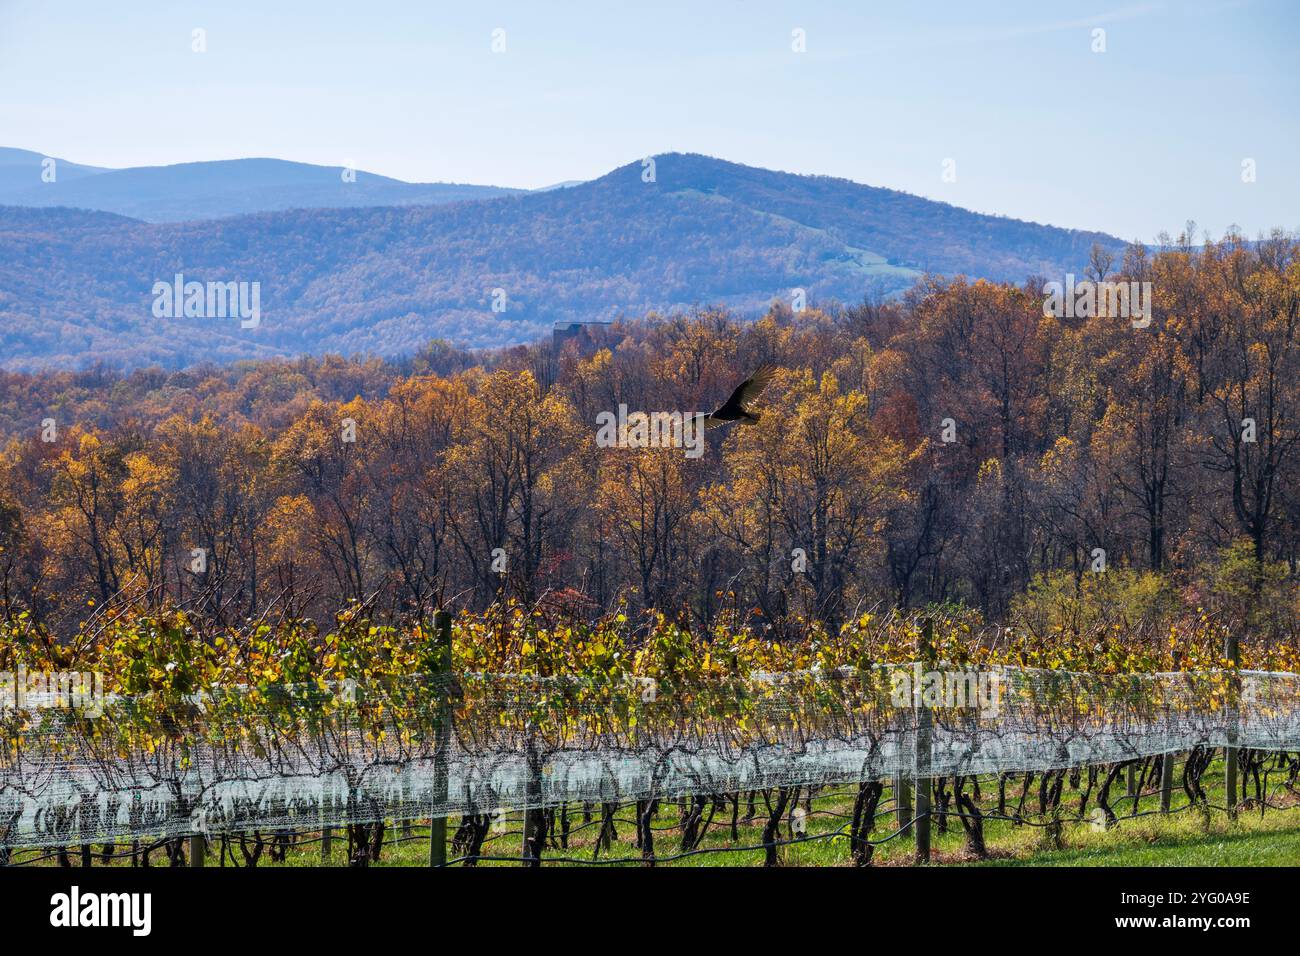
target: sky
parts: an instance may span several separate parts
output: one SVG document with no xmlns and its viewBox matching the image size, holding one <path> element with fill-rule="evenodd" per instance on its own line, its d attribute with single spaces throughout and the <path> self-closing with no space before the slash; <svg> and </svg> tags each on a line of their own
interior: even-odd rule
<svg viewBox="0 0 1300 956">
<path fill-rule="evenodd" d="M 1189 219 L 1214 237 L 1234 225 L 1251 237 L 1275 227 L 1300 229 L 1300 4 L 1294 0 L 1190 0 L 1179 2 L 857 2 L 718 0 L 619 2 L 313 2 L 224 0 L 218 3 L 0 0 L 0 144 L 77 162 L 116 167 L 260 156 L 353 167 L 412 181 L 468 182 L 531 188 L 594 177 L 651 154 L 687 150 L 764 168 L 834 176 L 902 190 L 984 212 L 1151 241 L 1163 230 L 1177 236 Z M 194 30 L 203 30 L 207 50 L 195 52 Z"/>
</svg>

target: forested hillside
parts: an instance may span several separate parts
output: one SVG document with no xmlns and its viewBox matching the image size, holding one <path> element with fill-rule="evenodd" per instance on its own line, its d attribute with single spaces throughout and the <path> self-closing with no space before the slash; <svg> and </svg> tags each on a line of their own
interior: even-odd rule
<svg viewBox="0 0 1300 956">
<path fill-rule="evenodd" d="M 168 596 L 217 619 L 254 620 L 271 605 L 327 617 L 350 598 L 399 615 L 439 605 L 484 608 L 503 595 L 559 601 L 581 613 L 625 604 L 711 619 L 723 609 L 742 610 L 757 626 L 794 627 L 811 618 L 835 623 L 876 605 L 966 602 L 996 621 L 1014 613 L 1038 628 L 1096 627 L 1099 612 L 1133 626 L 1158 621 L 1170 607 L 1212 608 L 1258 633 L 1294 629 L 1300 538 L 1300 261 L 1294 241 L 1280 237 L 1255 245 L 1236 239 L 1155 253 L 1129 248 L 1118 275 L 1153 284 L 1157 318 L 1145 329 L 1120 319 L 1045 319 L 1039 290 L 982 281 L 933 281 L 902 301 L 796 314 L 783 307 L 750 324 L 721 311 L 619 323 L 554 353 L 548 343 L 473 357 L 437 342 L 402 362 L 299 358 L 177 371 L 8 373 L 0 374 L 0 426 L 9 441 L 0 460 L 0 600 L 64 631 L 104 602 Z M 759 365 L 777 365 L 758 423 L 711 430 L 703 458 L 670 449 L 597 448 L 595 416 L 616 409 L 710 411 Z M 206 571 L 192 571 L 193 549 L 205 551 Z"/>
<path fill-rule="evenodd" d="M 1118 249 L 1114 238 L 986 216 L 909 195 L 840 180 L 764 171 L 699 156 L 658 156 L 651 183 L 638 162 L 592 182 L 526 195 L 432 206 L 297 210 L 190 223 L 148 224 L 98 212 L 0 207 L 0 361 L 7 367 L 78 366 L 96 360 L 124 367 L 330 352 L 394 355 L 409 353 L 434 336 L 464 347 L 493 347 L 535 341 L 559 321 L 597 320 L 714 305 L 757 312 L 803 288 L 810 301 L 852 302 L 909 288 L 923 272 L 1010 281 L 1084 271 L 1092 244 Z M 187 281 L 259 283 L 262 318 L 256 328 L 241 329 L 238 319 L 155 317 L 151 289 L 181 273 Z"/>
</svg>

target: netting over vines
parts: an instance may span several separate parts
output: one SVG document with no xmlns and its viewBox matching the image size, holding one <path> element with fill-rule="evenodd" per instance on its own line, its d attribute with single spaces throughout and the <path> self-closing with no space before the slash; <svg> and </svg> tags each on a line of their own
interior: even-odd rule
<svg viewBox="0 0 1300 956">
<path fill-rule="evenodd" d="M 590 681 L 510 675 L 461 674 L 380 686 L 301 685 L 234 689 L 182 699 L 111 698 L 99 717 L 39 708 L 0 716 L 0 847 L 43 846 L 277 827 L 318 827 L 549 806 L 571 801 L 608 803 L 797 785 L 821 785 L 880 779 L 900 773 L 930 776 L 1049 770 L 1217 745 L 1282 751 L 1300 748 L 1300 674 L 1223 671 L 1106 675 L 998 667 L 979 675 L 942 672 L 929 684 L 918 669 L 884 666 L 862 671 L 784 673 L 702 681 Z"/>
</svg>

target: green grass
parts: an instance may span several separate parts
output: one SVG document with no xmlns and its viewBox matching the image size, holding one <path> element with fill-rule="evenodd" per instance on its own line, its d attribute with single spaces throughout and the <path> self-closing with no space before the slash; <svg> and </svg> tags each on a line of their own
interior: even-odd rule
<svg viewBox="0 0 1300 956">
<path fill-rule="evenodd" d="M 983 865 L 1006 866 L 1123 866 L 1146 867 L 1255 867 L 1300 865 L 1300 829 L 1264 832 L 1221 832 L 1183 839 L 1154 837 L 1152 842 L 1094 846 L 1058 852 L 1040 853 L 1033 857 L 995 860 Z"/>
</svg>

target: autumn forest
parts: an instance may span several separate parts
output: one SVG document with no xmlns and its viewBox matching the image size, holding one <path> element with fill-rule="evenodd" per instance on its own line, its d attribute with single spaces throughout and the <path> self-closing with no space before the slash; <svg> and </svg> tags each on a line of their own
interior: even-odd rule
<svg viewBox="0 0 1300 956">
<path fill-rule="evenodd" d="M 1203 612 L 1275 637 L 1294 628 L 1300 541 L 1300 247 L 1284 236 L 1253 243 L 1231 235 L 1220 242 L 1094 252 L 1092 277 L 1151 282 L 1156 321 L 1142 329 L 1121 318 L 1045 318 L 1040 277 L 1019 285 L 929 278 L 900 298 L 794 310 L 780 303 L 754 323 L 709 308 L 592 328 L 576 340 L 468 354 L 436 341 L 406 359 L 301 358 L 166 370 L 0 373 L 0 612 L 67 636 L 107 605 L 171 603 L 227 627 L 283 614 L 327 619 L 350 601 L 397 622 L 443 607 L 481 610 L 504 598 L 578 617 L 652 608 L 705 625 L 726 611 L 775 636 L 795 633 L 813 619 L 833 626 L 871 608 L 966 605 L 989 621 L 1072 627 L 1070 616 L 1109 616 L 1131 627 Z M 757 421 L 709 431 L 702 458 L 674 449 L 597 448 L 595 418 L 614 409 L 708 411 L 762 363 L 778 366 Z"/>
</svg>

